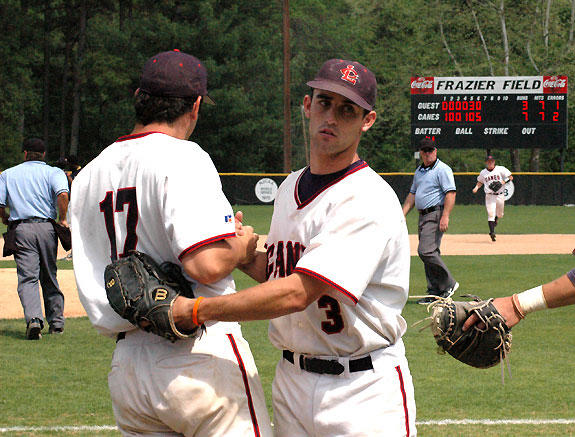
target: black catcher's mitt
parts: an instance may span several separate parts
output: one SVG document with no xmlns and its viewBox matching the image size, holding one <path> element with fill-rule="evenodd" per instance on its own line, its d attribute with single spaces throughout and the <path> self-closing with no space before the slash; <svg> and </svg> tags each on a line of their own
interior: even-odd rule
<svg viewBox="0 0 575 437">
<path fill-rule="evenodd" d="M 494 192 L 498 192 L 501 188 L 503 185 L 501 182 L 496 180 L 496 181 L 491 182 L 488 187 Z"/>
<path fill-rule="evenodd" d="M 194 337 L 197 333 L 198 329 L 188 333 L 182 333 L 175 326 L 172 313 L 172 305 L 178 295 L 194 298 L 192 286 L 184 277 L 179 266 L 168 262 L 159 265 L 149 256 L 140 252 L 132 251 L 129 256 L 120 259 L 110 264 L 106 267 L 104 275 L 106 292 L 109 303 L 117 314 L 144 330 L 166 338 L 173 342 L 180 338 Z"/>
<path fill-rule="evenodd" d="M 477 368 L 489 368 L 500 362 L 509 354 L 512 341 L 511 331 L 507 326 L 504 319 L 494 306 L 491 299 L 484 301 L 474 296 L 474 301 L 466 302 L 449 299 L 438 299 L 432 306 L 432 319 L 431 328 L 435 339 L 441 350 L 445 351 L 458 360 L 464 363 Z M 476 314 L 482 323 L 477 323 L 465 332 L 462 331 L 463 324 L 471 314 Z"/>
</svg>

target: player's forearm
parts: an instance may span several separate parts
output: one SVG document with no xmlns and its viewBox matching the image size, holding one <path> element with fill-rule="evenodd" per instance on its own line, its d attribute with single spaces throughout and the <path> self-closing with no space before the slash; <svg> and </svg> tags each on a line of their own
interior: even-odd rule
<svg viewBox="0 0 575 437">
<path fill-rule="evenodd" d="M 201 304 L 198 310 L 198 320 L 200 324 L 210 320 L 229 321 L 242 321 L 270 319 L 295 312 L 301 311 L 306 308 L 308 303 L 303 285 L 296 274 L 289 277 L 274 281 L 266 282 L 231 295 L 205 299 Z"/>
<path fill-rule="evenodd" d="M 555 308 L 563 306 L 575 304 L 575 286 L 568 277 L 567 275 L 564 275 L 542 286 L 543 294 L 549 308 Z"/>
<path fill-rule="evenodd" d="M 511 300 L 515 312 L 520 319 L 524 318 L 529 313 L 542 310 L 549 308 L 555 308 L 575 304 L 575 286 L 566 274 L 546 284 L 532 288 L 511 296 Z"/>
<path fill-rule="evenodd" d="M 261 251 L 257 251 L 252 262 L 248 264 L 240 265 L 239 264 L 238 269 L 245 273 L 253 279 L 260 283 L 264 282 L 266 279 L 267 253 Z"/>
<path fill-rule="evenodd" d="M 210 321 L 246 321 L 271 319 L 303 310 L 312 302 L 316 301 L 319 296 L 327 291 L 328 286 L 315 279 L 303 274 L 294 273 L 288 277 L 268 282 L 240 291 L 235 294 L 202 299 L 196 306 L 196 321 L 200 324 Z M 179 329 L 193 329 L 195 299 L 178 298 L 174 306 L 174 320 Z"/>
</svg>

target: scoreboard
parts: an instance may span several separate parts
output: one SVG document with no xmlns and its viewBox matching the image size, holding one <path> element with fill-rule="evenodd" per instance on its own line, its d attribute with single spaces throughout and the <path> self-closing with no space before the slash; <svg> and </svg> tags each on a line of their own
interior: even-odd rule
<svg viewBox="0 0 575 437">
<path fill-rule="evenodd" d="M 567 146 L 567 95 L 568 81 L 567 76 L 491 76 L 487 77 L 411 77 L 411 144 L 415 147 L 423 137 L 430 137 L 436 141 L 439 148 L 481 148 L 485 149 L 498 148 L 563 148 Z"/>
</svg>

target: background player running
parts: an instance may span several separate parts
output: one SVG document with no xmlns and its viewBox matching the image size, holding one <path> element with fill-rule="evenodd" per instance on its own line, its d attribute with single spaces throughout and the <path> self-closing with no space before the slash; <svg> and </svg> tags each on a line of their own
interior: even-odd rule
<svg viewBox="0 0 575 437">
<path fill-rule="evenodd" d="M 498 225 L 498 219 L 503 217 L 504 213 L 505 197 L 505 183 L 514 179 L 512 174 L 506 167 L 497 165 L 493 156 L 489 155 L 486 158 L 486 168 L 482 170 L 477 178 L 477 183 L 472 192 L 475 194 L 483 185 L 485 194 L 485 202 L 488 218 L 489 234 L 493 242 L 496 241 L 495 227 Z M 499 184 L 491 185 L 495 182 L 499 182 Z M 494 190 L 494 187 L 499 189 Z"/>
</svg>

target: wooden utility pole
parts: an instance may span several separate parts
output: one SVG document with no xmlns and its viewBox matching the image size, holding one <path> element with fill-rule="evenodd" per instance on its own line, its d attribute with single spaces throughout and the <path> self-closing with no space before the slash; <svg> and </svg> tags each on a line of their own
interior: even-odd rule
<svg viewBox="0 0 575 437">
<path fill-rule="evenodd" d="M 283 168 L 284 172 L 291 172 L 291 153 L 292 149 L 291 140 L 291 117 L 290 94 L 290 38 L 289 27 L 290 23 L 289 12 L 289 0 L 283 0 L 283 76 L 284 90 L 283 94 L 284 108 L 283 150 L 284 154 L 284 164 Z"/>
</svg>

